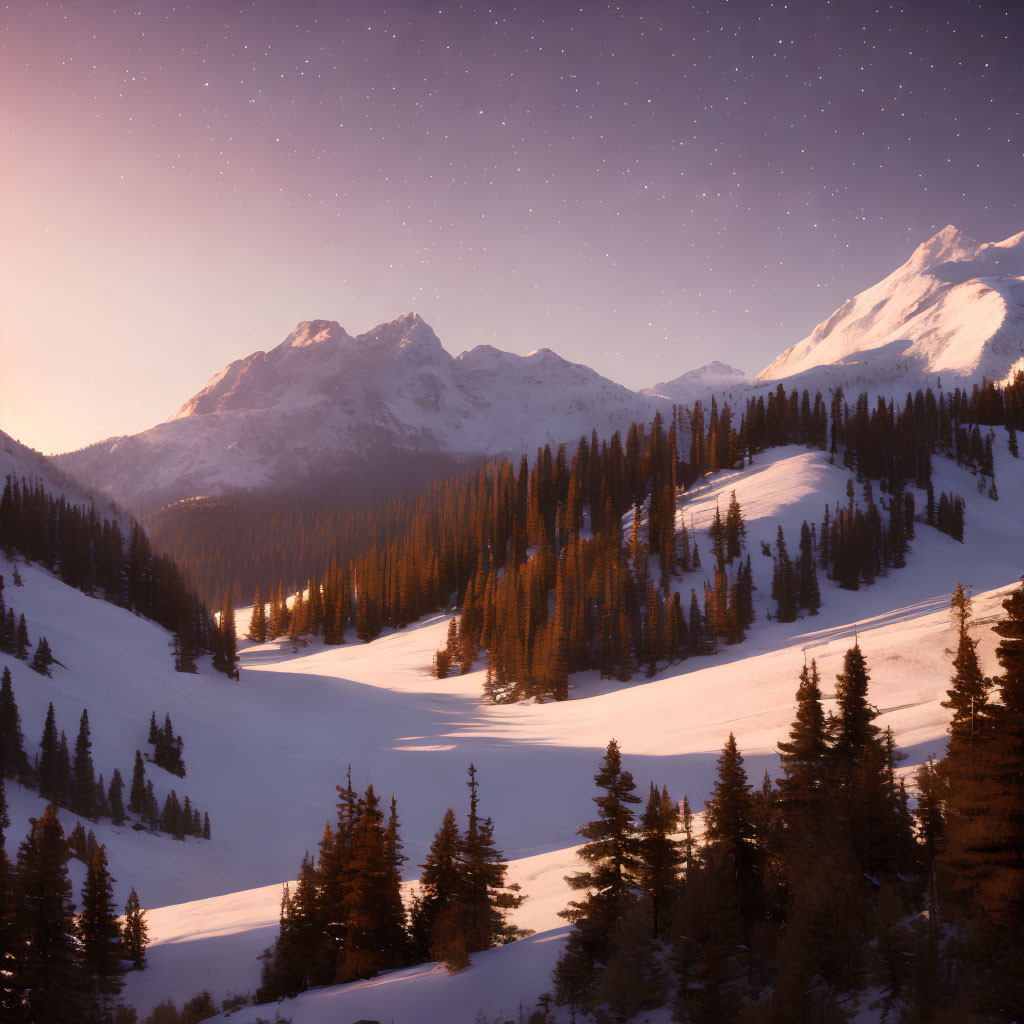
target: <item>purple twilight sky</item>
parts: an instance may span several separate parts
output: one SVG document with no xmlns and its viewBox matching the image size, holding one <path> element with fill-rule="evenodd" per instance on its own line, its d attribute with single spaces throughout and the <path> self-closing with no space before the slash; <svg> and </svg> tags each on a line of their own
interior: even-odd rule
<svg viewBox="0 0 1024 1024">
<path fill-rule="evenodd" d="M 869 4 L 843 0 L 502 4 L 347 2 L 52 2 L 13 0 L 0 8 L 0 427 L 45 452 L 70 449 L 163 420 L 227 361 L 277 344 L 301 318 L 336 318 L 353 334 L 412 309 L 422 314 L 453 354 L 483 342 L 522 353 L 545 345 L 633 388 L 645 386 L 718 358 L 754 373 L 843 301 L 905 260 L 913 246 L 950 221 L 980 240 L 997 240 L 1024 228 L 1023 3 L 935 0 Z"/>
</svg>

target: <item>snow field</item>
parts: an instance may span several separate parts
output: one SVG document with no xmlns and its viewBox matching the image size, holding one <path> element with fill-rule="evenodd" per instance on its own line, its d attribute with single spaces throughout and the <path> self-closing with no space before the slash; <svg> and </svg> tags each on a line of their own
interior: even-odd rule
<svg viewBox="0 0 1024 1024">
<path fill-rule="evenodd" d="M 63 665 L 47 680 L 8 656 L 28 751 L 35 752 L 49 700 L 72 745 L 83 705 L 89 708 L 95 767 L 108 780 L 115 765 L 128 780 L 136 747 L 145 750 L 150 712 L 169 712 L 185 743 L 186 779 L 146 766 L 161 799 L 172 786 L 210 814 L 214 839 L 182 841 L 89 822 L 108 852 L 120 902 L 134 883 L 150 914 L 150 968 L 130 977 L 125 997 L 144 1012 L 167 995 L 181 1001 L 206 986 L 219 998 L 257 987 L 259 953 L 275 936 L 282 881 L 293 878 L 304 851 L 315 847 L 350 762 L 355 786 L 397 796 L 411 880 L 448 805 L 463 819 L 467 809 L 466 768 L 472 760 L 480 772 L 482 811 L 495 819 L 496 836 L 528 898 L 516 921 L 536 935 L 476 957 L 472 969 L 454 978 L 428 965 L 340 988 L 317 990 L 279 1008 L 298 1024 L 325 1021 L 472 1022 L 478 1011 L 511 1016 L 545 990 L 566 926 L 557 914 L 569 897 L 562 877 L 575 869 L 575 828 L 592 816 L 593 774 L 609 738 L 616 737 L 642 794 L 653 780 L 699 809 L 714 780 L 716 758 L 729 731 L 735 732 L 751 781 L 777 769 L 775 745 L 790 725 L 798 672 L 806 654 L 817 659 L 826 695 L 856 632 L 872 672 L 871 697 L 909 755 L 906 771 L 943 747 L 947 713 L 940 705 L 949 676 L 949 593 L 957 581 L 973 585 L 983 670 L 994 671 L 994 635 L 985 627 L 998 617 L 1001 594 L 1024 572 L 1024 548 L 1018 536 L 1024 477 L 998 431 L 996 503 L 977 493 L 970 472 L 936 458 L 935 490 L 956 490 L 968 500 L 966 545 L 920 524 L 908 563 L 868 589 L 845 593 L 824 580 L 822 614 L 786 625 L 766 621 L 771 562 L 760 553 L 761 538 L 773 543 L 779 520 L 794 555 L 802 518 L 819 523 L 825 502 L 845 501 L 847 473 L 821 453 L 793 447 L 767 454 L 750 467 L 704 479 L 684 497 L 679 514 L 698 526 L 705 569 L 711 561 L 706 529 L 718 501 L 724 512 L 733 488 L 744 508 L 758 594 L 758 618 L 745 644 L 623 684 L 580 673 L 568 702 L 491 707 L 479 701 L 483 670 L 441 681 L 428 675 L 433 652 L 444 643 L 449 618 L 439 615 L 364 644 L 327 648 L 315 642 L 293 655 L 288 643 L 242 644 L 240 684 L 205 669 L 195 676 L 174 673 L 164 630 L 125 611 L 70 590 L 39 568 L 21 566 L 25 587 L 10 587 L 10 564 L 0 559 L 8 603 L 25 612 L 33 642 L 44 633 Z M 7 849 L 12 856 L 42 801 L 10 783 Z M 231 1019 L 242 1022 L 273 1016 L 273 1007 L 241 1011 Z M 681 591 L 702 590 L 703 572 L 679 581 Z M 249 610 L 238 610 L 238 629 L 244 634 Z M 76 898 L 83 868 L 74 861 Z M 76 817 L 61 812 L 68 832 Z"/>
</svg>

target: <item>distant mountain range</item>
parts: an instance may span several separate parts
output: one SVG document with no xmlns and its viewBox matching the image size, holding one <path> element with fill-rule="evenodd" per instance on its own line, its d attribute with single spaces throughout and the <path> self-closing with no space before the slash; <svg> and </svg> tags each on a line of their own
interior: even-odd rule
<svg viewBox="0 0 1024 1024">
<path fill-rule="evenodd" d="M 898 393 L 921 386 L 1006 378 L 1024 363 L 1024 232 L 1002 242 L 979 245 L 950 225 L 917 248 L 908 261 L 879 283 L 847 301 L 805 339 L 784 352 L 752 380 L 738 369 L 716 361 L 636 393 L 545 348 L 521 357 L 484 344 L 453 358 L 418 314 L 410 313 L 353 338 L 336 321 L 303 321 L 279 346 L 232 362 L 165 422 L 135 435 L 109 439 L 54 459 L 67 474 L 138 512 L 188 497 L 295 485 L 312 480 L 350 481 L 371 467 L 397 473 L 416 455 L 448 457 L 529 453 L 544 444 L 570 443 L 595 429 L 604 437 L 662 409 L 718 394 L 740 402 L 750 393 L 778 386 L 827 390 L 836 386 Z"/>
<path fill-rule="evenodd" d="M 186 497 L 286 485 L 310 479 L 343 478 L 361 470 L 406 455 L 517 455 L 548 443 L 572 442 L 596 429 L 603 437 L 651 414 L 652 401 L 544 348 L 522 357 L 483 344 L 455 358 L 444 349 L 432 329 L 417 314 L 408 314 L 353 338 L 334 321 L 303 321 L 278 347 L 233 362 L 164 423 L 133 436 L 114 438 L 56 458 L 57 463 L 80 479 L 140 510 Z"/>
<path fill-rule="evenodd" d="M 65 496 L 72 504 L 88 507 L 93 505 L 100 517 L 119 521 L 123 527 L 128 521 L 125 511 L 107 498 L 95 492 L 55 465 L 53 460 L 24 445 L 0 430 L 0 491 L 8 477 L 41 485 L 44 490 L 55 497 Z"/>
</svg>

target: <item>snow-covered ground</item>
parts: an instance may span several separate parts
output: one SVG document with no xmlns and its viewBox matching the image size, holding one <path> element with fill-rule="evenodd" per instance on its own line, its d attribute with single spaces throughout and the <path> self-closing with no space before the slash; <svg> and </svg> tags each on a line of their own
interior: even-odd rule
<svg viewBox="0 0 1024 1024">
<path fill-rule="evenodd" d="M 90 825 L 107 847 L 120 901 L 133 883 L 150 912 L 150 967 L 131 977 L 125 995 L 143 1011 L 169 995 L 180 1001 L 206 987 L 219 998 L 257 986 L 259 952 L 274 939 L 282 882 L 293 878 L 304 851 L 315 847 L 350 762 L 355 785 L 397 795 L 411 881 L 447 806 L 466 814 L 465 771 L 471 760 L 479 769 L 482 804 L 528 898 L 516 920 L 534 936 L 474 958 L 473 968 L 453 978 L 433 966 L 412 968 L 346 987 L 314 991 L 279 1008 L 297 1024 L 367 1019 L 424 1024 L 473 1021 L 478 1013 L 512 1017 L 544 991 L 566 927 L 557 914 L 569 896 L 563 877 L 574 868 L 575 827 L 592 817 L 593 773 L 609 739 L 615 736 L 642 792 L 653 779 L 699 808 L 713 781 L 716 757 L 729 731 L 735 732 L 752 781 L 778 766 L 774 747 L 791 723 L 797 674 L 806 654 L 819 660 L 826 695 L 855 632 L 869 661 L 872 698 L 908 753 L 907 770 L 943 747 L 946 713 L 939 705 L 949 676 L 949 594 L 956 582 L 974 585 L 983 669 L 994 671 L 994 638 L 987 626 L 998 616 L 1000 595 L 1024 573 L 1018 514 L 1024 500 L 1024 464 L 1009 457 L 1002 431 L 997 436 L 998 503 L 977 494 L 971 473 L 937 458 L 935 491 L 956 490 L 968 500 L 966 545 L 921 524 L 907 567 L 856 593 L 840 591 L 822 579 L 822 614 L 787 625 L 766 621 L 770 560 L 760 553 L 760 540 L 773 541 L 780 520 L 793 554 L 804 517 L 819 523 L 826 502 L 844 501 L 849 473 L 820 453 L 794 447 L 770 453 L 745 470 L 708 477 L 684 497 L 679 515 L 699 528 L 705 566 L 711 561 L 705 528 L 718 502 L 724 511 L 733 488 L 744 508 L 757 587 L 758 620 L 744 644 L 622 684 L 587 673 L 573 677 L 570 702 L 494 707 L 479 701 L 483 670 L 439 682 L 428 674 L 433 653 L 445 640 L 447 616 L 437 616 L 363 644 L 330 648 L 314 643 L 292 655 L 289 644 L 242 645 L 240 683 L 205 670 L 195 677 L 173 673 L 165 631 L 129 613 L 70 590 L 36 567 L 20 567 L 26 586 L 5 591 L 8 603 L 25 612 L 33 639 L 42 632 L 66 667 L 45 680 L 8 655 L 28 750 L 35 751 L 49 700 L 72 744 L 83 705 L 89 707 L 97 772 L 130 774 L 135 748 L 145 749 L 150 713 L 170 713 L 185 744 L 186 780 L 149 768 L 160 798 L 172 785 L 210 813 L 214 839 L 181 842 L 103 823 Z M 6 831 L 11 855 L 42 802 L 9 784 L 13 825 Z M 274 1015 L 265 1008 L 238 1011 L 238 1023 Z M 677 585 L 702 587 L 703 574 L 692 574 Z M 245 632 L 247 610 L 239 609 L 239 632 Z M 10 584 L 10 566 L 0 558 L 0 570 Z M 75 816 L 61 812 L 68 830 Z"/>
</svg>

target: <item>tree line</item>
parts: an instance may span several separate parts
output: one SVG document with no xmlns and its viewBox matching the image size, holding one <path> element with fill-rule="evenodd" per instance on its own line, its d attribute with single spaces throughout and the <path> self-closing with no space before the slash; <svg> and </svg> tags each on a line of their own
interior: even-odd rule
<svg viewBox="0 0 1024 1024">
<path fill-rule="evenodd" d="M 849 409 L 842 391 L 829 396 L 779 388 L 750 400 L 742 410 L 720 409 L 715 405 L 701 411 L 700 430 L 690 429 L 698 417 L 696 409 L 676 411 L 666 419 L 681 417 L 679 483 L 687 487 L 704 472 L 736 464 L 742 452 L 747 458 L 782 444 L 806 444 L 836 453 L 852 445 L 850 455 L 864 474 L 880 479 L 886 466 L 897 468 L 902 479 L 913 482 L 924 469 L 923 451 L 928 448 L 979 467 L 987 447 L 980 428 L 1001 426 L 1009 432 L 1011 452 L 1017 448 L 1015 430 L 1024 429 L 1024 373 L 1002 388 L 987 380 L 969 389 L 909 392 L 899 408 L 887 401 L 884 416 L 875 419 L 866 395 Z M 408 533 L 423 507 L 451 499 L 477 472 L 460 467 L 408 491 L 371 500 L 312 500 L 301 494 L 237 496 L 181 501 L 147 518 L 147 524 L 157 549 L 174 557 L 198 592 L 214 606 L 229 588 L 249 596 L 259 585 L 266 599 L 280 581 L 286 592 L 296 592 L 313 576 L 322 577 L 333 562 L 346 567 L 360 552 L 387 548 L 393 540 Z M 892 458 L 897 445 L 906 450 L 899 459 Z"/>
<path fill-rule="evenodd" d="M 87 507 L 70 503 L 64 496 L 53 497 L 39 480 L 20 479 L 7 475 L 0 499 L 0 549 L 13 558 L 16 553 L 56 574 L 66 584 L 147 617 L 174 633 L 176 649 L 186 669 L 201 652 L 222 650 L 226 642 L 205 605 L 187 585 L 171 556 L 154 554 L 141 524 L 129 520 L 127 537 L 117 519 L 101 519 L 94 506 Z M 219 667 L 231 675 L 235 664 L 223 658 Z"/>
</svg>

